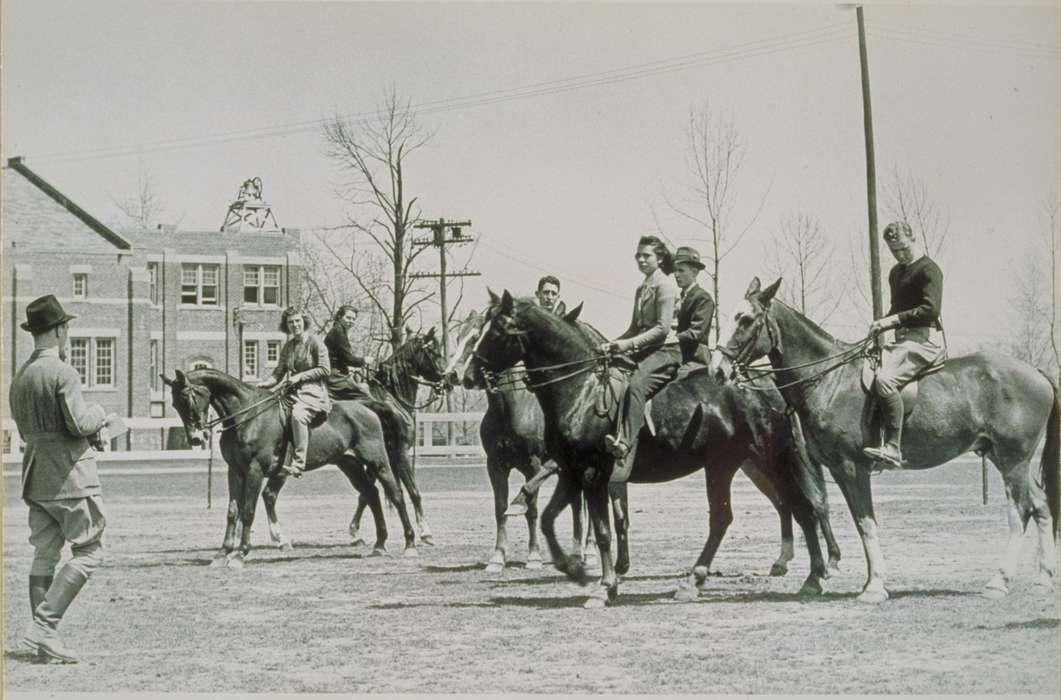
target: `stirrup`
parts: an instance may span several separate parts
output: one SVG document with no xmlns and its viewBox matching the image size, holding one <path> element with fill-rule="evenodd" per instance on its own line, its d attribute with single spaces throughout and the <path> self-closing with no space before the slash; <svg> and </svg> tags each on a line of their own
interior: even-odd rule
<svg viewBox="0 0 1061 700">
<path fill-rule="evenodd" d="M 863 454 L 869 457 L 879 464 L 888 465 L 889 468 L 893 468 L 902 469 L 904 464 L 902 457 L 901 451 L 896 450 L 894 455 L 886 452 L 883 445 L 880 447 L 868 447 L 863 449 Z"/>
<path fill-rule="evenodd" d="M 282 467 L 277 473 L 286 477 L 299 478 L 303 475 L 304 471 L 302 468 L 293 464 L 289 464 Z"/>
<path fill-rule="evenodd" d="M 620 436 L 608 435 L 604 436 L 604 442 L 606 450 L 616 459 L 623 459 L 629 450 L 629 445 Z"/>
</svg>

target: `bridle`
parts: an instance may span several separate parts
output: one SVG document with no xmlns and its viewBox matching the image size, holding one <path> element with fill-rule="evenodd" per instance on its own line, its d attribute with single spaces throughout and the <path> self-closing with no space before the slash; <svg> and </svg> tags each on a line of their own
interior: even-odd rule
<svg viewBox="0 0 1061 700">
<path fill-rule="evenodd" d="M 186 384 L 181 390 L 182 397 L 191 410 L 192 418 L 191 430 L 201 432 L 211 432 L 217 426 L 227 421 L 232 421 L 227 425 L 223 425 L 220 432 L 238 428 L 271 408 L 271 404 L 281 400 L 281 394 L 270 392 L 263 398 L 230 414 L 204 422 L 197 408 L 193 404 L 190 397 L 195 396 L 204 398 L 209 407 L 209 391 L 205 397 L 201 397 L 203 392 L 193 386 Z M 265 407 L 250 415 L 244 415 L 263 405 Z M 232 420 L 239 416 L 246 416 L 238 421 Z"/>
</svg>

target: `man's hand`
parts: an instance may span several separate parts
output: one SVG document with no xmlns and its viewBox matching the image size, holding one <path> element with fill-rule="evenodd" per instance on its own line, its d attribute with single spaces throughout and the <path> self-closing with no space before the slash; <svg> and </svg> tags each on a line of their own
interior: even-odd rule
<svg viewBox="0 0 1061 700">
<path fill-rule="evenodd" d="M 606 341 L 599 346 L 599 351 L 603 354 L 613 354 L 619 352 L 619 346 L 617 342 L 611 341 Z"/>
<path fill-rule="evenodd" d="M 871 324 L 869 330 L 869 335 L 874 336 L 898 326 L 898 317 L 893 315 L 874 320 Z"/>
</svg>

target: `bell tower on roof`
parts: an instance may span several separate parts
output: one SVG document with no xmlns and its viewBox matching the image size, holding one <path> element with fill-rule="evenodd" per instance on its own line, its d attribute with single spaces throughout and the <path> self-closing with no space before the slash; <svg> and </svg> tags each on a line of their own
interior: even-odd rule
<svg viewBox="0 0 1061 700">
<path fill-rule="evenodd" d="M 221 231 L 228 232 L 252 231 L 256 232 L 280 230 L 269 204 L 264 201 L 262 195 L 263 189 L 260 177 L 254 177 L 243 182 L 235 200 L 229 206 Z"/>
</svg>

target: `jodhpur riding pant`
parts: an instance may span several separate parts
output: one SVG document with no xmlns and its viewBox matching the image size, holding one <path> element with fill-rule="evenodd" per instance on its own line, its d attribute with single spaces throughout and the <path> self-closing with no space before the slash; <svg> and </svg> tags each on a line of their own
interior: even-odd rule
<svg viewBox="0 0 1061 700">
<path fill-rule="evenodd" d="M 629 446 L 631 453 L 635 450 L 638 436 L 644 420 L 644 410 L 647 400 L 653 396 L 668 382 L 674 377 L 681 363 L 681 353 L 677 345 L 667 345 L 656 350 L 640 361 L 630 378 L 622 421 L 622 436 Z"/>
<path fill-rule="evenodd" d="M 83 585 L 102 562 L 102 538 L 106 524 L 102 495 L 44 501 L 25 499 L 29 511 L 30 542 L 34 549 L 34 556 L 30 571 L 30 600 L 34 616 L 41 622 L 55 628 Z M 56 572 L 65 542 L 71 543 L 72 558 Z"/>
<path fill-rule="evenodd" d="M 896 332 L 896 342 L 885 345 L 882 354 L 882 362 L 876 378 L 875 390 L 882 413 L 882 427 L 887 430 L 896 431 L 901 429 L 904 411 L 900 390 L 926 367 L 934 362 L 941 352 L 941 347 L 928 339 L 927 329 L 911 329 L 912 331 L 923 330 L 925 333 L 909 334 L 901 333 L 902 329 Z"/>
</svg>

